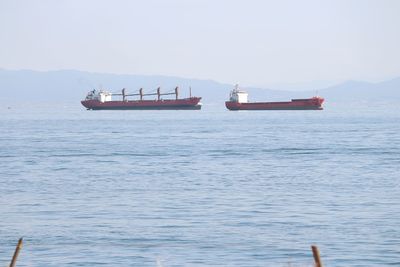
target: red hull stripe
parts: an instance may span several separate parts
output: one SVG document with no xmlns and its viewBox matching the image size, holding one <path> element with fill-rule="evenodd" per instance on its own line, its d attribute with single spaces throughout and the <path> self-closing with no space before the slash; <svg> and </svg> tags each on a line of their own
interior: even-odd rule
<svg viewBox="0 0 400 267">
<path fill-rule="evenodd" d="M 316 97 L 315 98 L 305 99 L 294 99 L 289 102 L 264 102 L 242 103 L 228 101 L 224 103 L 229 110 L 322 110 L 322 104 L 325 99 Z"/>
<path fill-rule="evenodd" d="M 89 109 L 200 109 L 201 107 L 199 103 L 201 99 L 200 97 L 194 97 L 190 98 L 173 100 L 146 100 L 124 101 L 113 101 L 101 102 L 97 100 L 87 100 L 81 101 L 82 105 Z"/>
</svg>

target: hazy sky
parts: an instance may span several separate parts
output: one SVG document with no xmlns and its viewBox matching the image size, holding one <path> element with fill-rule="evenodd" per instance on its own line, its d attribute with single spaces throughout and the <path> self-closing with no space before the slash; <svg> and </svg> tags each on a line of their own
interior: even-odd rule
<svg viewBox="0 0 400 267">
<path fill-rule="evenodd" d="M 231 83 L 239 82 L 248 85 L 267 85 L 275 83 L 291 83 L 313 81 L 340 81 L 350 79 L 374 81 L 400 76 L 400 0 L 394 0 L 258 0 L 235 1 L 231 0 L 146 0 L 140 1 L 124 0 L 56 0 L 40 1 L 0 0 L 0 68 L 44 70 L 74 69 L 109 73 L 170 75 L 191 78 L 210 79 Z"/>
</svg>

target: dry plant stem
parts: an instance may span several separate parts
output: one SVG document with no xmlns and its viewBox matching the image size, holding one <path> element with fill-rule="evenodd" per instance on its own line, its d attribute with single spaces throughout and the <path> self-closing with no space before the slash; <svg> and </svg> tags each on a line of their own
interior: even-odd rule
<svg viewBox="0 0 400 267">
<path fill-rule="evenodd" d="M 18 256 L 21 249 L 22 248 L 23 238 L 20 238 L 16 247 L 13 257 L 9 266 L 10 267 L 15 267 Z"/>
<path fill-rule="evenodd" d="M 322 264 L 322 260 L 321 262 L 319 251 L 317 246 L 313 245 L 311 246 L 312 250 L 315 263 L 315 267 L 321 267 L 323 266 Z"/>
</svg>

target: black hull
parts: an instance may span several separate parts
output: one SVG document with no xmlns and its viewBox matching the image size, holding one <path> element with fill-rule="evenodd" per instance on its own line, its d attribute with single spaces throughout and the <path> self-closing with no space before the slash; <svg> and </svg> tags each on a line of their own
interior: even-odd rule
<svg viewBox="0 0 400 267">
<path fill-rule="evenodd" d="M 266 108 L 249 108 L 242 107 L 238 108 L 227 108 L 232 111 L 247 110 L 254 111 L 271 110 L 323 110 L 323 108 L 321 107 L 284 107 Z"/>
<path fill-rule="evenodd" d="M 197 105 L 193 106 L 135 106 L 125 106 L 117 107 L 119 106 L 111 107 L 97 107 L 87 108 L 87 110 L 199 110 L 201 109 L 201 105 Z"/>
</svg>

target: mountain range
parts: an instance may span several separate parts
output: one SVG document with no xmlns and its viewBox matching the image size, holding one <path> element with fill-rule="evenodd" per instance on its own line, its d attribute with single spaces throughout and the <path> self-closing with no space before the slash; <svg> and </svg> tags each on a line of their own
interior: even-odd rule
<svg viewBox="0 0 400 267">
<path fill-rule="evenodd" d="M 99 73 L 71 70 L 50 71 L 46 72 L 27 70 L 8 70 L 0 69 L 0 103 L 12 102 L 37 103 L 49 102 L 62 103 L 78 102 L 83 99 L 88 91 L 94 89 L 103 89 L 112 92 L 120 92 L 121 88 L 126 88 L 128 92 L 135 92 L 142 87 L 145 92 L 153 91 L 160 86 L 164 92 L 173 90 L 176 86 L 180 87 L 181 97 L 189 96 L 189 87 L 194 95 L 203 97 L 202 103 L 219 103 L 225 101 L 234 85 L 208 80 L 193 79 L 177 77 L 152 75 L 126 75 Z M 326 88 L 322 88 L 303 91 L 293 91 L 275 90 L 271 88 L 256 88 L 243 86 L 242 88 L 248 92 L 250 101 L 268 101 L 287 100 L 293 98 L 311 97 L 317 94 L 325 98 L 327 102 L 333 103 L 350 102 L 400 102 L 400 77 L 377 83 L 372 83 L 360 81 L 348 81 Z"/>
</svg>

